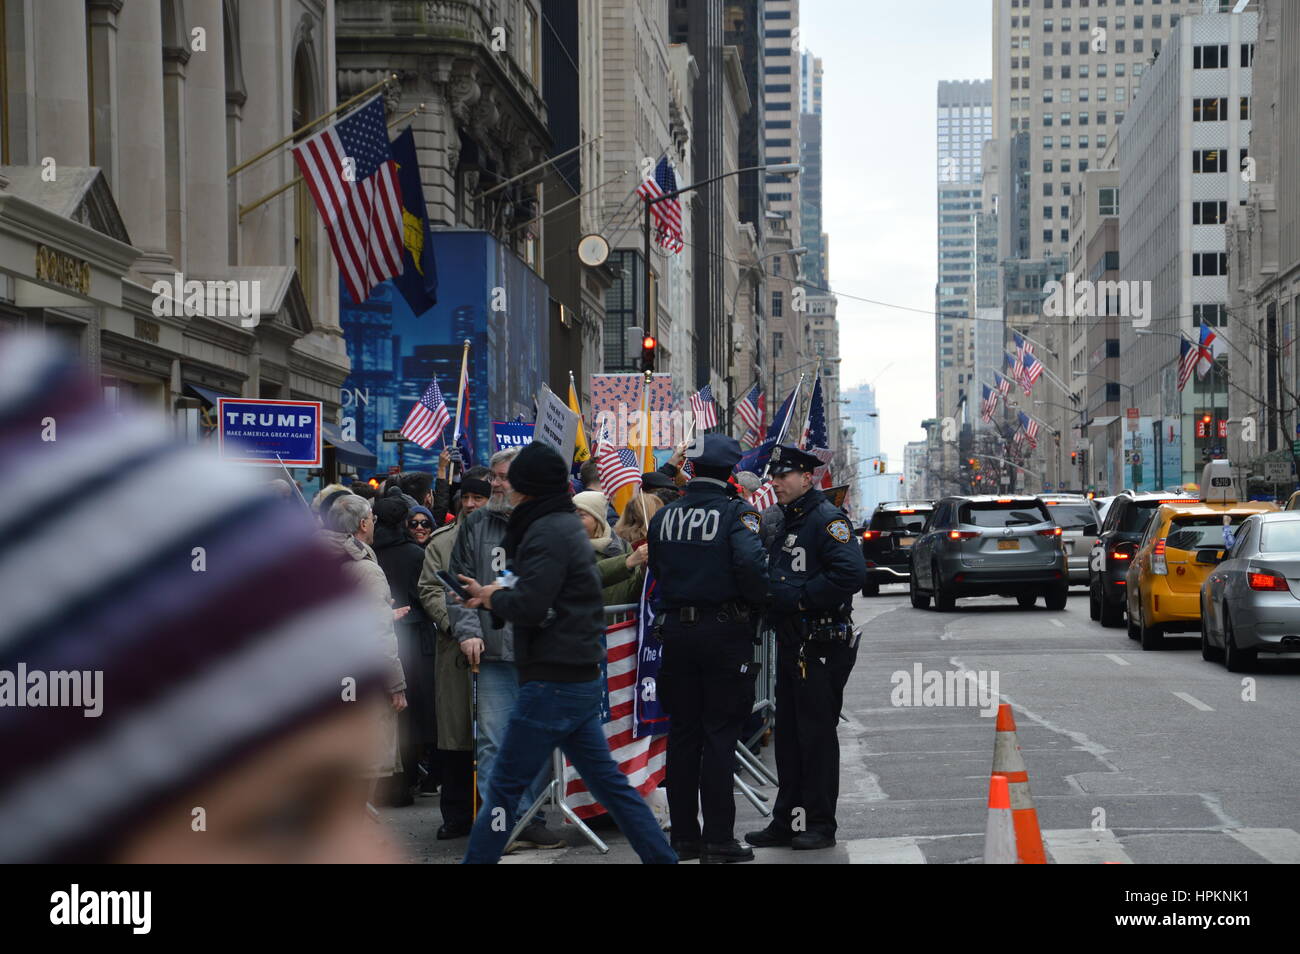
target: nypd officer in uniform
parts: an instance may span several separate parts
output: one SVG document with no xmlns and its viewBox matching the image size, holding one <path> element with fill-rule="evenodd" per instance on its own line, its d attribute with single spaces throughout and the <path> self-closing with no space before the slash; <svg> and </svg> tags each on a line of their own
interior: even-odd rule
<svg viewBox="0 0 1300 954">
<path fill-rule="evenodd" d="M 670 716 L 666 779 L 674 848 L 682 859 L 699 857 L 702 864 L 752 861 L 753 851 L 735 841 L 733 779 L 735 748 L 754 701 L 757 666 L 752 660 L 760 603 L 765 599 L 768 584 L 767 557 L 758 537 L 759 515 L 727 481 L 742 454 L 736 439 L 712 433 L 704 437 L 702 453 L 694 460 L 695 477 L 686 485 L 685 495 L 655 513 L 648 531 L 648 564 L 657 585 L 656 630 L 662 640 L 663 660 L 656 687 L 657 698 Z M 703 832 L 697 818 L 703 805 Z"/>
<path fill-rule="evenodd" d="M 775 446 L 769 468 L 782 517 L 769 547 L 772 604 L 769 618 L 777 636 L 776 722 L 775 737 L 779 790 L 771 822 L 766 829 L 746 834 L 746 842 L 757 847 L 787 846 L 797 849 L 819 849 L 834 846 L 839 776 L 839 751 L 836 731 L 845 686 L 857 656 L 857 636 L 851 620 L 852 598 L 865 584 L 865 560 L 847 519 L 813 484 L 813 471 L 822 463 L 814 456 L 791 446 Z"/>
</svg>

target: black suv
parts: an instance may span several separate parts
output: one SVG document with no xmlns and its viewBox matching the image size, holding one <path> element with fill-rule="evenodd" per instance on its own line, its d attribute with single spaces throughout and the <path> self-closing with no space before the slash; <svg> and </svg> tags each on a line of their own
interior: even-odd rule
<svg viewBox="0 0 1300 954">
<path fill-rule="evenodd" d="M 919 536 L 927 518 L 933 510 L 932 501 L 906 502 L 883 502 L 876 507 L 868 524 L 858 530 L 867 570 L 866 582 L 862 591 L 864 596 L 877 596 L 881 583 L 908 582 L 911 575 L 911 546 Z"/>
<path fill-rule="evenodd" d="M 1196 499 L 1190 496 L 1166 493 L 1125 490 L 1111 500 L 1098 536 L 1091 547 L 1089 562 L 1089 599 L 1090 619 L 1099 620 L 1104 627 L 1124 626 L 1128 570 L 1149 522 L 1161 503 L 1187 503 Z"/>
</svg>

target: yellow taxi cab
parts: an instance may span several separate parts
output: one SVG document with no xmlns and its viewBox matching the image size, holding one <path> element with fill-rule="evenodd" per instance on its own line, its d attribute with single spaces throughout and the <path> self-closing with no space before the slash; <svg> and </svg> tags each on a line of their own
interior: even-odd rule
<svg viewBox="0 0 1300 954">
<path fill-rule="evenodd" d="M 1291 495 L 1283 509 L 1289 511 L 1300 510 L 1300 489 Z"/>
<path fill-rule="evenodd" d="M 1279 507 L 1273 502 L 1238 501 L 1228 460 L 1208 462 L 1204 470 L 1199 500 L 1162 502 L 1151 520 L 1127 572 L 1128 636 L 1140 642 L 1144 651 L 1162 648 L 1165 633 L 1199 630 L 1201 585 L 1218 564 L 1226 545 L 1231 546 L 1230 526 L 1237 526 L 1250 514 L 1279 511 Z"/>
</svg>

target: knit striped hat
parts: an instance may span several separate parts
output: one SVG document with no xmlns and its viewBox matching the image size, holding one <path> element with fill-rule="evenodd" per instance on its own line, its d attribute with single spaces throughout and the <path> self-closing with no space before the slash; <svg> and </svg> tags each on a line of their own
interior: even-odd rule
<svg viewBox="0 0 1300 954">
<path fill-rule="evenodd" d="M 24 489 L 24 506 L 0 513 L 0 816 L 0 861 L 102 860 L 161 805 L 314 719 L 340 712 L 346 679 L 355 680 L 359 693 L 378 682 L 383 670 L 376 640 L 365 637 L 374 626 L 374 609 L 348 584 L 338 563 L 320 548 L 313 520 L 299 501 L 269 492 L 253 469 L 223 465 L 207 450 L 177 443 L 158 414 L 104 408 L 98 385 L 43 340 L 0 335 L 0 486 Z M 75 705 L 50 706 L 50 701 L 69 701 L 79 676 L 83 692 Z M 31 681 L 46 679 L 45 706 Z"/>
</svg>

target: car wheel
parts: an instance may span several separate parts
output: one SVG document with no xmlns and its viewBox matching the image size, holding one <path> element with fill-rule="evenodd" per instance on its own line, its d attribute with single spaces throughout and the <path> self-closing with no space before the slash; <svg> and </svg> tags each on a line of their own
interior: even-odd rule
<svg viewBox="0 0 1300 954">
<path fill-rule="evenodd" d="M 1201 616 L 1200 625 L 1200 642 L 1201 654 L 1204 659 L 1208 661 L 1219 661 L 1223 656 L 1223 650 L 1217 648 L 1212 645 L 1208 636 L 1208 628 L 1204 611 Z"/>
<path fill-rule="evenodd" d="M 1256 650 L 1247 651 L 1239 649 L 1236 643 L 1234 630 L 1230 619 L 1225 612 L 1223 621 L 1224 641 L 1224 664 L 1228 671 L 1237 673 L 1250 671 L 1256 662 L 1258 654 Z"/>
<path fill-rule="evenodd" d="M 1060 611 L 1066 608 L 1068 597 L 1068 584 L 1064 583 L 1050 588 L 1045 592 L 1045 602 L 1047 610 L 1056 611 Z"/>
<path fill-rule="evenodd" d="M 1144 651 L 1153 651 L 1162 649 L 1164 645 L 1164 639 L 1162 631 L 1159 625 L 1151 626 L 1146 623 L 1144 610 L 1139 606 L 1138 628 L 1141 646 Z"/>
<path fill-rule="evenodd" d="M 1037 598 L 1037 593 L 1021 593 L 1016 596 L 1017 604 L 1022 608 L 1030 608 L 1035 605 Z"/>
<path fill-rule="evenodd" d="M 930 596 L 919 589 L 914 578 L 909 581 L 909 593 L 911 604 L 914 608 L 926 610 L 930 604 Z"/>
<path fill-rule="evenodd" d="M 1103 627 L 1114 628 L 1124 625 L 1124 607 L 1120 604 L 1109 603 L 1105 598 L 1104 591 L 1099 584 L 1099 621 Z"/>
<path fill-rule="evenodd" d="M 1092 582 L 1089 587 L 1089 616 L 1091 620 L 1096 621 L 1100 620 L 1100 610 L 1101 602 L 1097 582 Z"/>
<path fill-rule="evenodd" d="M 955 607 L 955 596 L 943 586 L 943 581 L 937 566 L 933 566 L 932 570 L 933 592 L 935 609 L 940 612 L 951 612 Z"/>
<path fill-rule="evenodd" d="M 865 597 L 874 597 L 879 595 L 880 589 L 880 584 L 877 582 L 867 582 L 862 589 L 862 595 Z"/>
</svg>

